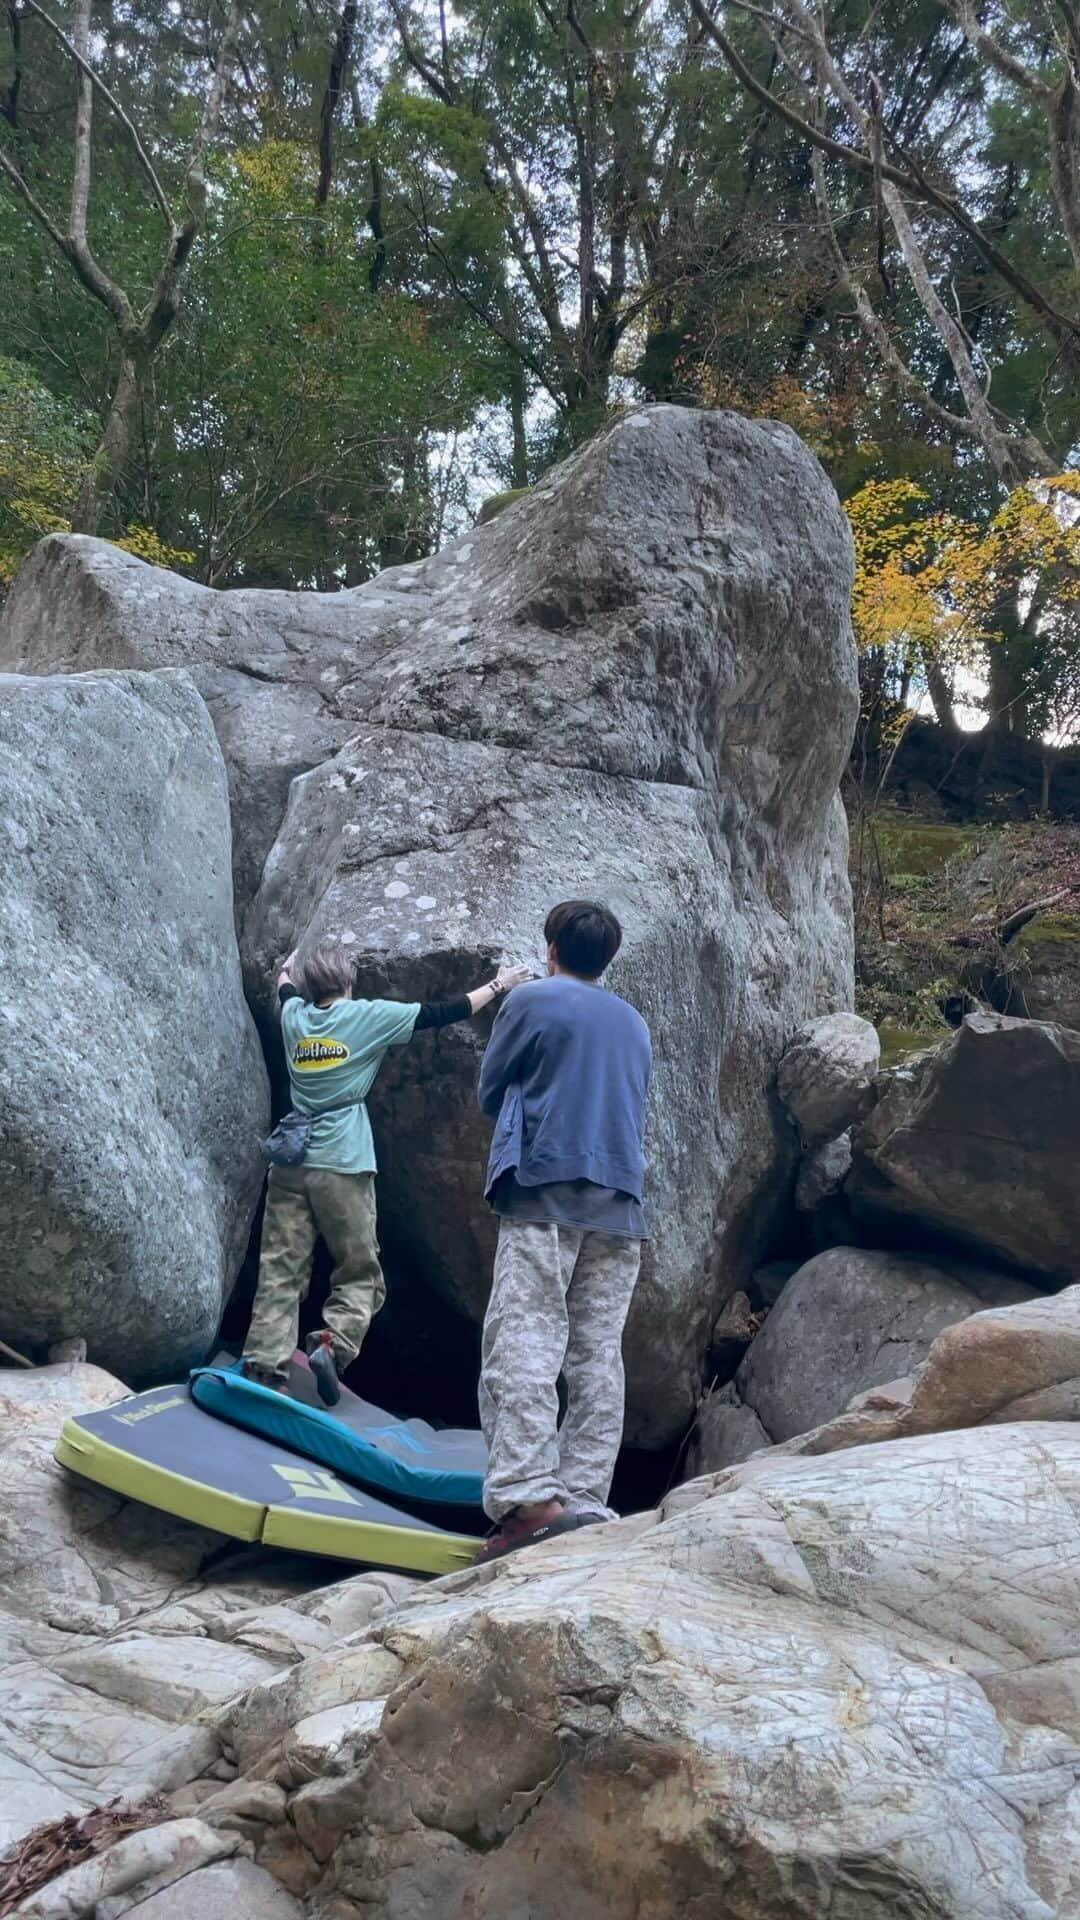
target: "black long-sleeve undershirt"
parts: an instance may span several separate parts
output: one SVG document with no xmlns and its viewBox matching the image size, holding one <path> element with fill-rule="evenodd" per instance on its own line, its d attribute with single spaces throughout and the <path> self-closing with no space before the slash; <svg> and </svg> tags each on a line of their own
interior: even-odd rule
<svg viewBox="0 0 1080 1920">
<path fill-rule="evenodd" d="M 454 999 L 422 1003 L 413 1031 L 417 1032 L 423 1029 L 436 1029 L 470 1018 L 471 1007 L 467 996 L 463 995 Z M 280 985 L 278 991 L 279 1002 L 283 1007 L 290 999 L 301 997 L 297 988 L 290 981 Z"/>
</svg>

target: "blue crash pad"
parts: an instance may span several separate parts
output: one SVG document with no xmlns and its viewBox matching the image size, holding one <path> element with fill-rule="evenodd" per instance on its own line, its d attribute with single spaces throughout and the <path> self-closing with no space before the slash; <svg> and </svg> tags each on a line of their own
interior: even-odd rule
<svg viewBox="0 0 1080 1920">
<path fill-rule="evenodd" d="M 202 1410 L 328 1467 L 345 1480 L 394 1498 L 436 1506 L 481 1508 L 486 1451 L 480 1432 L 456 1429 L 436 1429 L 419 1419 L 399 1420 L 343 1388 L 340 1403 L 330 1411 L 317 1402 L 312 1377 L 304 1356 L 297 1353 L 291 1369 L 292 1392 L 288 1396 L 246 1378 L 237 1366 L 215 1364 L 191 1373 L 190 1396 Z"/>
</svg>

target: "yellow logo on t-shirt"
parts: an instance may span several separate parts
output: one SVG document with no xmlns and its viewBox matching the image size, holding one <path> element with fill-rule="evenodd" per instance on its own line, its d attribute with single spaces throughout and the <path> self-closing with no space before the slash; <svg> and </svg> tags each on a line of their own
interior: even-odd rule
<svg viewBox="0 0 1080 1920">
<path fill-rule="evenodd" d="M 292 1063 L 298 1071 L 319 1071 L 338 1066 L 348 1061 L 350 1057 L 350 1049 L 339 1040 L 306 1034 L 298 1040 L 293 1050 Z"/>
</svg>

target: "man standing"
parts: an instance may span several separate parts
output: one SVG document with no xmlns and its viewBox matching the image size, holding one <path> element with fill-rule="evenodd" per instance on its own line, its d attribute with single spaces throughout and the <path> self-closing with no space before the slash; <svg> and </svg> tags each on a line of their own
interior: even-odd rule
<svg viewBox="0 0 1080 1920">
<path fill-rule="evenodd" d="M 645 1112 L 651 1064 L 649 1028 L 631 1006 L 599 984 L 621 943 L 621 927 L 609 909 L 588 901 L 568 901 L 552 909 L 545 926 L 549 978 L 520 986 L 498 1015 L 483 1062 L 478 1099 L 495 1123 L 486 1194 L 500 1218 L 494 1282 L 483 1331 L 480 1415 L 490 1454 L 484 1506 L 495 1527 L 478 1556 L 482 1563 L 520 1547 L 613 1515 L 607 1505 L 624 1419 L 623 1330 L 641 1260 Z M 559 1373 L 566 1384 L 566 1412 L 558 1427 Z"/>
</svg>

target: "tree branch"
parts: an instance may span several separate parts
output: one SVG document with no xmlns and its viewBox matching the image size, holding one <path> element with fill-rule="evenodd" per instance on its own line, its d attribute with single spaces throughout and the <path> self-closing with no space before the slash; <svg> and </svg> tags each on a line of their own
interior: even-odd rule
<svg viewBox="0 0 1080 1920">
<path fill-rule="evenodd" d="M 91 0 L 76 0 L 75 17 L 75 41 L 68 43 L 78 66 L 73 170 L 68 235 L 70 245 L 80 249 L 87 249 L 87 219 L 91 174 L 93 89 L 85 56 L 88 48 Z"/>
<path fill-rule="evenodd" d="M 328 76 L 320 111 L 319 144 L 319 173 L 314 203 L 318 211 L 326 205 L 331 187 L 333 170 L 333 127 L 351 56 L 358 14 L 358 0 L 344 0 L 332 51 Z"/>
<path fill-rule="evenodd" d="M 186 177 L 186 187 L 189 211 L 182 230 L 190 228 L 192 239 L 205 210 L 206 185 L 203 165 L 206 153 L 216 136 L 224 97 L 225 76 L 232 57 L 244 10 L 242 0 L 232 0 L 203 114 L 189 160 Z"/>
<path fill-rule="evenodd" d="M 920 379 L 913 372 L 896 349 L 884 322 L 875 310 L 863 285 L 854 275 L 840 245 L 827 195 L 822 158 L 819 152 L 814 151 L 811 158 L 816 200 L 823 230 L 841 285 L 852 301 L 863 330 L 900 386 L 928 415 L 953 433 L 978 440 L 978 431 L 971 418 L 953 413 L 938 403 Z"/>
<path fill-rule="evenodd" d="M 434 93 L 447 104 L 453 104 L 454 95 L 440 76 L 438 69 L 429 63 L 416 47 L 408 30 L 400 0 L 389 0 L 390 5 L 406 59 L 417 74 Z"/>
<path fill-rule="evenodd" d="M 1002 433 L 977 376 L 962 328 L 939 297 L 898 189 L 890 182 L 884 182 L 882 189 L 884 201 L 906 265 L 923 310 L 946 347 L 966 408 L 995 470 L 1006 485 L 1014 486 L 1027 477 L 1017 460 L 1018 445 Z M 1036 470 L 1051 476 L 1059 463 L 1052 461 L 1030 433 L 1024 433 L 1022 445 L 1028 460 L 1034 460 Z"/>
<path fill-rule="evenodd" d="M 17 8 L 16 0 L 6 0 L 11 40 L 12 66 L 12 75 L 3 100 L 0 104 L 0 112 L 14 131 L 18 126 L 19 97 L 23 75 L 21 37 L 21 16 Z"/>
<path fill-rule="evenodd" d="M 243 14 L 242 0 L 232 0 L 200 124 L 190 155 L 186 175 L 187 212 L 181 225 L 172 229 L 155 286 L 140 319 L 139 331 L 142 348 L 152 355 L 173 322 L 179 307 L 180 291 L 187 263 L 204 214 L 206 201 L 205 155 L 216 134 L 224 95 L 224 81 Z"/>
<path fill-rule="evenodd" d="M 983 259 L 1043 321 L 1054 339 L 1072 355 L 1080 342 L 1080 320 L 1060 313 L 1020 269 L 1007 258 L 954 196 L 933 185 L 918 168 L 903 170 L 886 159 L 881 168 L 882 177 L 935 207 L 967 234 Z M 705 0 L 690 0 L 691 8 L 743 86 L 770 111 L 823 152 L 864 175 L 873 175 L 873 162 L 869 154 L 829 136 L 761 83 L 742 59 L 732 42 L 708 10 Z"/>
<path fill-rule="evenodd" d="M 80 76 L 80 94 L 87 85 L 99 92 L 119 121 L 133 147 L 155 199 L 168 226 L 173 227 L 173 217 L 167 197 L 135 125 L 111 90 L 87 59 L 85 50 L 68 37 L 37 0 L 22 0 L 23 5 L 45 25 L 73 59 Z"/>
<path fill-rule="evenodd" d="M 977 51 L 1004 77 L 1011 80 L 1046 109 L 1052 104 L 1053 90 L 1032 70 L 1000 44 L 980 22 L 969 0 L 944 0 L 970 45 Z"/>
<path fill-rule="evenodd" d="M 1075 129 L 1077 61 L 1080 56 L 1080 24 L 1073 8 L 1064 0 L 1055 0 L 1065 28 L 1064 72 L 1060 85 L 1055 87 L 1005 49 L 980 22 L 970 0 L 945 0 L 968 41 L 1000 75 L 1016 84 L 1029 98 L 1041 106 L 1048 122 L 1051 184 L 1076 268 L 1080 271 L 1080 190 L 1078 186 Z"/>
<path fill-rule="evenodd" d="M 112 315 L 122 332 L 134 326 L 134 316 L 124 293 L 97 265 L 87 250 L 79 251 L 60 230 L 34 194 L 21 174 L 4 153 L 0 152 L 0 170 L 9 180 L 31 215 L 63 256 L 67 258 L 86 291 L 103 304 Z"/>
</svg>

